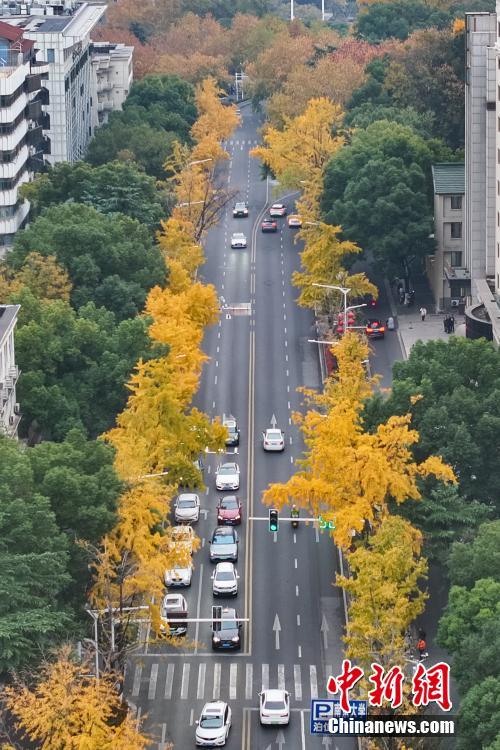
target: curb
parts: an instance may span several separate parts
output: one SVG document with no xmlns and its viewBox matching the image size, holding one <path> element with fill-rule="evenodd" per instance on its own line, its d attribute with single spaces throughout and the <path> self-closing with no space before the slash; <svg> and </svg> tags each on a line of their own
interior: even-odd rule
<svg viewBox="0 0 500 750">
<path fill-rule="evenodd" d="M 394 299 L 390 285 L 387 279 L 384 279 L 384 285 L 386 292 L 392 317 L 397 321 L 396 333 L 398 337 L 399 343 L 405 360 L 409 359 L 408 358 L 408 352 L 399 328 L 399 321 L 396 307 Z"/>
</svg>

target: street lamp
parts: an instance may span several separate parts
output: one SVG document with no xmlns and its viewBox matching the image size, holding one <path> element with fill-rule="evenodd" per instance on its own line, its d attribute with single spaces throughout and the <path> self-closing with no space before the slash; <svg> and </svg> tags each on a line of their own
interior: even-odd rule
<svg viewBox="0 0 500 750">
<path fill-rule="evenodd" d="M 361 308 L 367 306 L 366 303 L 351 306 L 347 307 L 347 296 L 351 290 L 350 288 L 343 287 L 335 285 L 321 284 L 317 283 L 313 283 L 312 286 L 330 289 L 339 291 L 343 296 L 344 303 L 343 304 L 343 328 L 345 333 L 347 329 L 348 315 L 347 315 L 349 311 Z"/>
<path fill-rule="evenodd" d="M 95 677 L 97 682 L 99 679 L 99 659 L 98 636 L 98 625 L 99 613 L 91 609 L 85 608 L 85 610 L 91 617 L 93 621 L 94 625 L 94 638 L 95 660 Z"/>
<path fill-rule="evenodd" d="M 191 166 L 205 163 L 213 161 L 213 159 L 211 158 L 204 158 L 206 159 L 196 160 L 188 163 L 188 166 Z"/>
</svg>

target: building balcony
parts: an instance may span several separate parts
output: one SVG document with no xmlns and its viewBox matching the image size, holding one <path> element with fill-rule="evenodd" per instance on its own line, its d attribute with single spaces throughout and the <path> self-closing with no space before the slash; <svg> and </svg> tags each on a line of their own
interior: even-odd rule
<svg viewBox="0 0 500 750">
<path fill-rule="evenodd" d="M 448 261 L 444 260 L 443 265 L 445 275 L 448 281 L 470 281 L 471 277 L 470 272 L 467 268 L 463 267 L 459 267 L 451 266 Z"/>
<path fill-rule="evenodd" d="M 41 143 L 43 136 L 42 126 L 37 126 L 32 128 L 28 129 L 27 135 L 27 139 L 28 145 L 33 146 L 37 146 Z"/>
<path fill-rule="evenodd" d="M 33 100 L 28 104 L 27 109 L 27 115 L 30 120 L 38 122 L 42 115 L 41 101 L 37 100 Z"/>
<path fill-rule="evenodd" d="M 38 91 L 41 87 L 41 77 L 39 73 L 35 74 L 31 74 L 26 76 L 25 87 L 25 91 L 28 93 L 32 93 Z"/>
<path fill-rule="evenodd" d="M 17 434 L 19 423 L 21 419 L 21 414 L 15 414 L 5 415 L 0 414 L 0 431 L 6 435 L 10 438 L 15 438 Z"/>
</svg>

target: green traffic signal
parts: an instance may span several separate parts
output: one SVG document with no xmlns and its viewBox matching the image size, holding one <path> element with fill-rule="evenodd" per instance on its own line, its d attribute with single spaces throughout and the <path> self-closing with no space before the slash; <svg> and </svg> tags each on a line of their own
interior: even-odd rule
<svg viewBox="0 0 500 750">
<path fill-rule="evenodd" d="M 278 510 L 274 509 L 269 509 L 269 532 L 277 532 L 279 528 L 279 517 Z"/>
</svg>

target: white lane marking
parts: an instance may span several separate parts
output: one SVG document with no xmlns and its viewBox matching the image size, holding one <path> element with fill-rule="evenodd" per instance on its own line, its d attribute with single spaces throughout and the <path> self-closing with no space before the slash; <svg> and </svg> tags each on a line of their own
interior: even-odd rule
<svg viewBox="0 0 500 750">
<path fill-rule="evenodd" d="M 287 318 L 286 313 L 284 316 L 285 321 Z"/>
<path fill-rule="evenodd" d="M 311 695 L 311 699 L 314 699 L 318 697 L 317 674 L 316 665 L 310 665 L 310 681 Z"/>
<path fill-rule="evenodd" d="M 296 570 L 298 566 L 298 562 L 297 558 L 294 558 L 294 566 Z"/>
<path fill-rule="evenodd" d="M 162 725 L 161 739 L 158 750 L 166 750 L 166 740 L 167 726 L 165 722 Z"/>
<path fill-rule="evenodd" d="M 288 407 L 289 411 L 291 408 L 291 404 L 289 400 L 288 402 Z"/>
<path fill-rule="evenodd" d="M 246 671 L 245 694 L 245 700 L 251 700 L 253 696 L 252 697 L 253 679 L 253 664 L 247 662 L 246 667 Z"/>
<path fill-rule="evenodd" d="M 212 408 L 215 409 L 215 401 L 213 401 Z"/>
<path fill-rule="evenodd" d="M 207 471 L 210 475 L 211 471 L 211 467 L 210 464 L 207 468 Z"/>
<path fill-rule="evenodd" d="M 215 385 L 217 385 L 218 378 L 216 374 L 215 377 Z"/>
<path fill-rule="evenodd" d="M 301 721 L 301 750 L 306 750 L 305 731 L 305 726 L 304 711 L 300 711 Z"/>
<path fill-rule="evenodd" d="M 267 664 L 262 664 L 262 689 L 263 691 L 268 689 L 269 687 L 269 665 Z"/>
<path fill-rule="evenodd" d="M 210 488 L 206 487 L 205 494 L 208 495 L 209 493 L 209 489 Z"/>
<path fill-rule="evenodd" d="M 298 657 L 301 658 L 302 658 L 302 649 L 300 645 L 298 647 Z"/>
<path fill-rule="evenodd" d="M 142 664 L 137 664 L 135 668 L 133 683 L 132 692 L 132 697 L 136 697 L 139 695 L 142 673 Z"/>
<path fill-rule="evenodd" d="M 289 425 L 292 425 L 292 420 L 289 416 L 288 422 L 289 420 Z"/>
<path fill-rule="evenodd" d="M 294 544 L 296 544 L 297 539 L 296 534 L 294 531 L 293 538 Z"/>
<path fill-rule="evenodd" d="M 170 700 L 172 695 L 173 680 L 175 665 L 174 663 L 169 663 L 167 666 L 167 672 L 164 693 L 164 697 L 168 700 Z"/>
<path fill-rule="evenodd" d="M 158 672 L 159 664 L 154 662 L 151 667 L 151 671 L 149 683 L 148 694 L 148 700 L 154 700 L 156 693 L 157 682 L 158 676 Z"/>
<path fill-rule="evenodd" d="M 291 386 L 287 385 L 287 390 L 288 394 L 290 391 L 290 387 Z"/>
<path fill-rule="evenodd" d="M 204 695 L 205 680 L 206 674 L 206 663 L 202 662 L 204 663 L 200 663 L 198 672 L 197 695 L 198 700 L 202 699 Z"/>
<path fill-rule="evenodd" d="M 220 348 L 221 347 L 217 346 L 216 351 L 216 353 L 219 353 L 220 352 Z"/>
<path fill-rule="evenodd" d="M 286 376 L 289 377 L 289 369 L 287 369 L 286 372 Z"/>
<path fill-rule="evenodd" d="M 274 532 L 273 537 L 273 542 L 277 543 L 277 532 Z"/>
<path fill-rule="evenodd" d="M 288 345 L 288 343 L 286 339 L 285 341 L 285 347 L 289 346 Z"/>
<path fill-rule="evenodd" d="M 295 696 L 295 700 L 299 702 L 302 700 L 302 694 L 301 673 L 301 669 L 300 665 L 294 665 L 294 682 Z"/>
<path fill-rule="evenodd" d="M 297 584 L 295 588 L 296 592 L 296 595 L 298 598 L 299 594 L 299 587 Z"/>
<path fill-rule="evenodd" d="M 222 338 L 221 337 L 221 333 L 219 330 L 218 335 L 218 339 Z"/>
<path fill-rule="evenodd" d="M 301 627 L 300 626 L 301 624 L 300 615 L 300 614 L 297 614 L 297 626 Z"/>
<path fill-rule="evenodd" d="M 316 543 L 319 543 L 319 531 L 318 526 L 316 526 L 315 531 L 315 537 Z"/>
<path fill-rule="evenodd" d="M 230 666 L 230 677 L 229 698 L 232 700 L 236 700 L 237 694 L 237 664 L 233 662 Z"/>
<path fill-rule="evenodd" d="M 191 709 L 190 714 L 190 726 L 193 726 L 194 720 L 194 709 Z"/>
<path fill-rule="evenodd" d="M 221 664 L 217 662 L 214 666 L 214 674 L 213 695 L 213 699 L 217 701 L 220 697 L 220 692 L 221 670 Z"/>
<path fill-rule="evenodd" d="M 203 576 L 203 569 L 204 567 L 202 563 L 200 566 L 199 584 L 197 602 L 197 612 L 196 617 L 200 619 L 201 603 L 201 599 Z M 194 654 L 198 652 L 199 623 L 199 622 L 197 622 L 195 629 L 195 641 L 196 645 Z M 204 548 L 206 540 L 204 536 L 202 539 L 202 548 Z"/>
<path fill-rule="evenodd" d="M 293 464 L 294 463 L 294 459 L 292 455 L 290 458 L 290 462 Z"/>
<path fill-rule="evenodd" d="M 219 364 L 217 359 L 215 363 L 216 368 L 218 368 Z"/>
<path fill-rule="evenodd" d="M 285 361 L 288 362 L 288 354 L 286 354 L 285 357 Z"/>
<path fill-rule="evenodd" d="M 293 441 L 291 436 L 290 435 L 289 440 L 290 445 L 292 445 Z"/>
<path fill-rule="evenodd" d="M 284 330 L 285 336 L 287 333 L 287 329 L 285 326 Z"/>
<path fill-rule="evenodd" d="M 190 667 L 190 663 L 185 663 L 183 666 L 182 680 L 181 685 L 181 690 L 180 699 L 186 700 L 188 696 L 189 682 Z"/>
<path fill-rule="evenodd" d="M 284 690 L 285 688 L 285 667 L 283 664 L 279 664 L 278 667 L 278 689 Z"/>
</svg>

